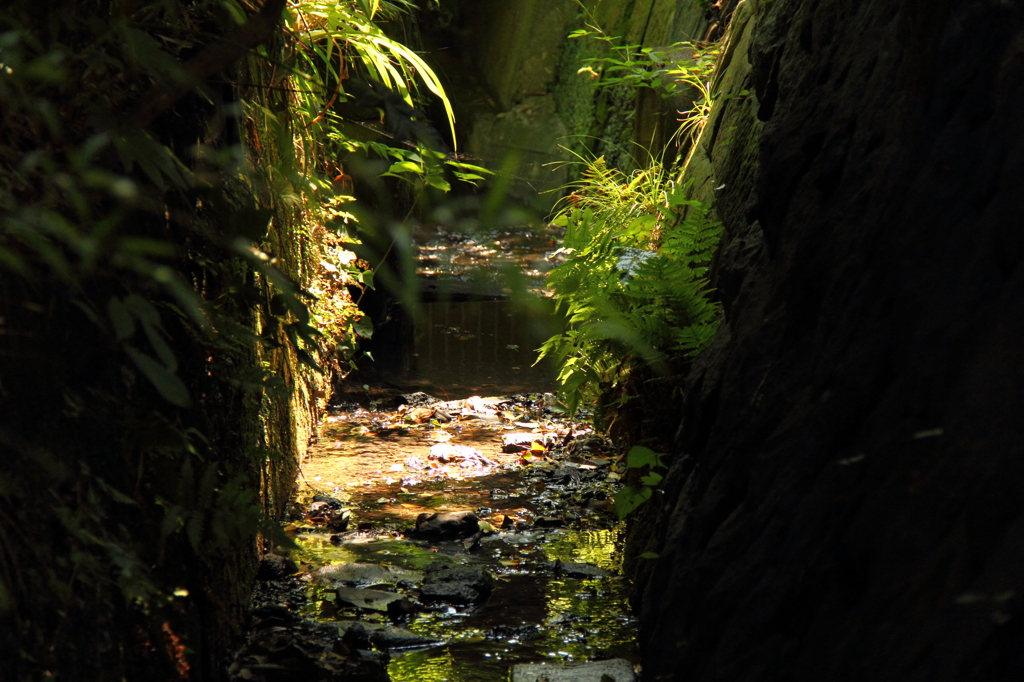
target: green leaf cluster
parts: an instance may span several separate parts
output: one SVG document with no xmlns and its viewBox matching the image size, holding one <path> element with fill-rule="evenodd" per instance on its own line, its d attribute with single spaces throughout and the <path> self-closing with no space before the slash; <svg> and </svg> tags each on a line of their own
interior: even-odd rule
<svg viewBox="0 0 1024 682">
<path fill-rule="evenodd" d="M 623 45 L 620 37 L 607 35 L 600 27 L 593 23 L 569 34 L 568 38 L 587 38 L 605 43 L 609 50 L 604 56 L 586 58 L 578 72 L 598 79 L 596 87 L 605 88 L 621 85 L 653 88 L 663 99 L 685 95 L 690 96 L 689 109 L 680 111 L 680 132 L 696 138 L 709 116 L 716 97 L 712 82 L 713 76 L 721 49 L 718 43 L 703 44 L 686 41 L 658 47 L 645 47 L 638 45 Z"/>
<path fill-rule="evenodd" d="M 228 578 L 244 581 L 261 533 L 268 542 L 284 543 L 273 522 L 292 481 L 303 416 L 315 412 L 316 375 L 337 361 L 338 345 L 369 331 L 350 300 L 348 285 L 372 286 L 372 273 L 335 239 L 351 214 L 330 181 L 332 147 L 312 119 L 293 115 L 290 107 L 300 90 L 312 90 L 300 67 L 299 43 L 325 45 L 295 23 L 240 62 L 228 64 L 210 82 L 198 83 L 185 67 L 191 58 L 250 19 L 256 4 L 230 0 L 102 2 L 43 8 L 24 3 L 0 9 L 0 114 L 6 131 L 0 142 L 0 600 L 0 647 L 12 654 L 0 662 L 2 679 L 140 677 L 141 671 L 161 677 L 163 651 L 138 643 L 158 641 L 167 622 L 203 650 L 203 629 L 231 628 L 218 618 L 238 613 L 240 595 L 218 593 Z M 352 41 L 383 49 L 377 77 L 386 80 L 398 58 L 410 65 L 404 83 L 424 75 L 416 55 L 364 27 L 384 3 L 356 1 L 317 5 L 362 23 L 335 41 L 335 57 L 352 58 Z M 142 124 L 131 113 L 155 89 L 180 87 L 183 94 Z M 331 97 L 322 91 L 308 106 L 322 110 Z"/>
<path fill-rule="evenodd" d="M 664 459 L 666 455 L 657 453 L 643 446 L 633 446 L 627 454 L 626 469 L 647 470 L 639 479 L 640 485 L 626 485 L 617 492 L 614 499 L 615 508 L 620 521 L 652 497 L 654 488 L 663 480 L 663 475 L 654 469 L 667 469 Z"/>
<path fill-rule="evenodd" d="M 693 356 L 708 344 L 716 332 L 721 308 L 712 301 L 707 278 L 718 244 L 722 225 L 709 217 L 709 207 L 687 198 L 686 189 L 676 185 L 658 163 L 627 177 L 598 158 L 585 163 L 581 180 L 572 186 L 573 191 L 564 201 L 554 221 L 566 227 L 563 249 L 568 259 L 549 274 L 548 284 L 568 323 L 565 331 L 549 339 L 541 348 L 541 357 L 552 357 L 559 367 L 558 382 L 568 408 L 574 412 L 584 394 L 612 381 L 641 362 L 665 372 L 673 358 Z"/>
</svg>

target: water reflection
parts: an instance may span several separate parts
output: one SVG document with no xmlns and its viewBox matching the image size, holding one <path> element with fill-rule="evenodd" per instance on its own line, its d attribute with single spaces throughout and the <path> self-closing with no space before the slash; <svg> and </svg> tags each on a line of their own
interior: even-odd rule
<svg viewBox="0 0 1024 682">
<path fill-rule="evenodd" d="M 529 571 L 500 574 L 494 592 L 480 613 L 467 616 L 423 613 L 408 627 L 413 631 L 449 640 L 447 646 L 411 652 L 393 658 L 387 669 L 392 682 L 486 682 L 508 679 L 513 664 L 543 661 L 579 662 L 614 657 L 632 658 L 636 632 L 627 601 L 628 584 L 622 578 L 578 579 L 556 577 L 549 572 Z M 536 560 L 587 561 L 616 572 L 621 562 L 618 529 L 599 531 L 561 531 L 550 541 L 538 547 Z"/>
<path fill-rule="evenodd" d="M 535 366 L 536 350 L 554 331 L 555 317 L 549 313 L 528 313 L 507 301 L 445 301 L 420 304 L 419 314 L 416 320 L 398 308 L 390 322 L 381 326 L 369 347 L 375 360 L 372 369 L 378 379 L 403 389 L 424 391 L 453 400 L 473 395 L 496 395 L 549 391 L 554 384 L 554 371 L 550 363 L 544 362 Z"/>
</svg>

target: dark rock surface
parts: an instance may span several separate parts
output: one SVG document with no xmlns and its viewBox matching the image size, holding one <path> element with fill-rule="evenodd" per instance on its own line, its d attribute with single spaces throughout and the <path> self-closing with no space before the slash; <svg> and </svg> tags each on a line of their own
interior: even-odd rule
<svg viewBox="0 0 1024 682">
<path fill-rule="evenodd" d="M 421 514 L 417 520 L 415 529 L 407 533 L 412 537 L 430 540 L 450 540 L 470 537 L 479 531 L 479 518 L 472 512 L 466 511 L 429 514 Z"/>
<path fill-rule="evenodd" d="M 341 641 L 352 647 L 365 650 L 372 646 L 384 651 L 391 651 L 427 647 L 441 644 L 442 640 L 415 634 L 405 629 L 373 624 L 366 624 L 356 621 L 354 622 L 341 622 L 337 624 L 338 630 L 342 633 Z"/>
<path fill-rule="evenodd" d="M 308 620 L 281 606 L 273 605 L 254 609 L 250 615 L 250 626 L 244 643 L 235 651 L 226 672 L 230 680 L 250 680 L 256 682 L 288 682 L 296 680 L 324 680 L 354 682 L 387 682 L 386 662 L 383 658 L 364 657 L 357 650 L 369 646 L 372 635 L 365 629 L 339 637 L 339 630 L 331 625 Z"/>
<path fill-rule="evenodd" d="M 298 567 L 294 561 L 288 558 L 273 554 L 268 554 L 261 558 L 256 577 L 257 580 L 264 581 L 282 580 L 294 574 L 298 571 Z"/>
<path fill-rule="evenodd" d="M 335 590 L 338 602 L 342 604 L 385 613 L 389 612 L 391 603 L 403 600 L 403 595 L 381 590 L 347 587 L 340 587 Z"/>
<path fill-rule="evenodd" d="M 610 571 L 591 564 L 584 563 L 556 561 L 552 565 L 552 570 L 557 574 L 572 578 L 579 578 L 588 579 L 608 577 L 612 575 Z"/>
<path fill-rule="evenodd" d="M 716 283 L 727 321 L 687 378 L 685 413 L 661 500 L 643 509 L 629 549 L 640 611 L 644 679 L 731 682 L 789 680 L 1009 680 L 1024 676 L 1024 220 L 1024 8 L 1018 3 L 989 1 L 751 0 L 754 30 L 747 48 L 731 57 L 735 65 L 750 60 L 751 107 L 732 99 L 707 146 L 726 232 Z M 657 559 L 635 559 L 646 550 L 659 553 Z"/>
<path fill-rule="evenodd" d="M 427 567 L 424 582 L 420 589 L 420 599 L 425 603 L 434 603 L 439 602 L 462 605 L 478 604 L 484 602 L 490 596 L 494 583 L 493 578 L 486 568 L 479 566 L 455 566 L 451 567 L 437 563 Z"/>
</svg>

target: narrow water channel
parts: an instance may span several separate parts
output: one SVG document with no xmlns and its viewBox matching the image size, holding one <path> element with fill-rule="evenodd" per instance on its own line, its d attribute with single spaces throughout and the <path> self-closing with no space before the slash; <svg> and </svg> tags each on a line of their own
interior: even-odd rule
<svg viewBox="0 0 1024 682">
<path fill-rule="evenodd" d="M 554 331 L 550 306 L 540 303 L 544 274 L 557 259 L 555 234 L 527 229 L 471 236 L 440 233 L 419 237 L 419 275 L 427 293 L 414 315 L 398 309 L 373 337 L 371 367 L 344 384 L 301 465 L 298 490 L 287 529 L 301 548 L 292 554 L 302 577 L 290 607 L 336 632 L 363 656 L 383 656 L 392 682 L 488 682 L 536 678 L 512 675 L 517 663 L 573 664 L 614 659 L 619 666 L 611 675 L 598 672 L 592 682 L 631 680 L 636 632 L 627 602 L 628 583 L 621 575 L 621 530 L 611 500 L 624 472 L 614 447 L 588 425 L 556 412 L 551 366 L 534 363 L 539 344 Z M 498 269 L 512 264 L 536 299 L 529 305 L 503 298 Z M 471 524 L 467 529 L 431 535 L 425 530 L 452 514 Z M 433 579 L 453 574 L 472 576 L 440 596 L 432 594 Z M 438 289 L 464 292 L 458 296 L 437 296 Z"/>
<path fill-rule="evenodd" d="M 415 235 L 416 271 L 423 296 L 412 311 L 395 302 L 385 317 L 376 321 L 374 337 L 363 345 L 372 361 L 360 361 L 360 372 L 352 378 L 354 384 L 384 385 L 408 392 L 421 391 L 447 399 L 479 395 L 510 395 L 518 393 L 550 391 L 554 383 L 554 366 L 548 361 L 537 362 L 537 350 L 545 340 L 561 330 L 552 302 L 544 292 L 546 273 L 563 259 L 558 248 L 559 228 L 526 226 L 475 234 L 440 229 Z"/>
<path fill-rule="evenodd" d="M 395 627 L 423 638 L 419 644 L 389 649 L 388 675 L 393 682 L 477 682 L 507 680 L 515 663 L 547 662 L 569 663 L 618 658 L 634 659 L 635 624 L 626 601 L 628 586 L 620 574 L 620 527 L 610 509 L 616 479 L 614 449 L 584 424 L 561 419 L 552 413 L 543 394 L 502 398 L 469 398 L 413 408 L 347 405 L 329 415 L 303 466 L 298 501 L 304 517 L 292 529 L 302 550 L 294 556 L 311 576 L 306 614 L 344 628 L 358 621 L 370 627 Z M 417 599 L 417 581 L 436 566 L 484 568 L 494 579 L 492 593 L 479 604 Z M 355 607 L 331 591 L 345 584 L 404 595 L 417 604 L 413 613 L 401 616 Z M 485 531 L 471 535 L 428 539 L 406 534 L 426 514 L 470 511 Z M 350 517 L 345 530 L 338 533 L 309 516 L 315 500 L 337 500 Z M 321 579 L 326 574 L 372 563 L 396 571 L 365 584 Z M 431 409 L 452 419 L 441 423 L 426 414 Z M 510 443 L 524 443 L 526 450 L 509 447 Z"/>
</svg>

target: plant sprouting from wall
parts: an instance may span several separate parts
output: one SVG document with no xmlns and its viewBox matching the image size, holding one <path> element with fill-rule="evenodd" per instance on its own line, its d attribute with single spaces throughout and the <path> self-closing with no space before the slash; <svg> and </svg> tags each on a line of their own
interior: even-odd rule
<svg viewBox="0 0 1024 682">
<path fill-rule="evenodd" d="M 443 167 L 461 180 L 472 182 L 482 179 L 487 170 L 455 160 L 416 104 L 417 82 L 442 103 L 453 142 L 455 138 L 455 113 L 437 75 L 416 52 L 386 35 L 377 22 L 377 18 L 396 19 L 413 5 L 407 2 L 336 2 L 324 0 L 302 0 L 292 5 L 288 26 L 293 40 L 291 47 L 294 60 L 294 104 L 296 147 L 301 163 L 319 162 L 357 151 L 392 161 L 385 175 L 407 180 L 419 188 L 430 187 L 443 191 L 451 189 Z M 385 112 L 390 132 L 390 142 L 354 137 L 344 131 L 345 118 L 337 112 L 336 103 L 355 100 Z"/>
<path fill-rule="evenodd" d="M 607 35 L 600 27 L 592 23 L 569 34 L 570 39 L 587 38 L 605 43 L 609 49 L 605 56 L 586 58 L 578 73 L 584 73 L 599 79 L 597 87 L 610 87 L 621 84 L 652 88 L 664 98 L 690 95 L 689 109 L 679 111 L 681 126 L 680 131 L 695 139 L 708 118 L 715 99 L 712 79 L 721 47 L 716 43 L 702 44 L 687 41 L 659 47 L 643 47 L 639 45 L 624 45 L 621 38 Z"/>
<path fill-rule="evenodd" d="M 565 332 L 551 338 L 541 348 L 541 357 L 550 356 L 558 363 L 560 390 L 571 412 L 585 395 L 594 395 L 602 385 L 606 388 L 634 367 L 644 363 L 664 372 L 673 358 L 691 356 L 710 343 L 720 318 L 719 306 L 711 301 L 706 279 L 722 226 L 709 218 L 707 206 L 686 198 L 686 189 L 675 184 L 657 162 L 627 177 L 598 158 L 585 162 L 581 180 L 575 183 L 553 222 L 566 226 L 564 247 L 569 259 L 550 273 L 548 283 L 569 324 Z"/>
</svg>

